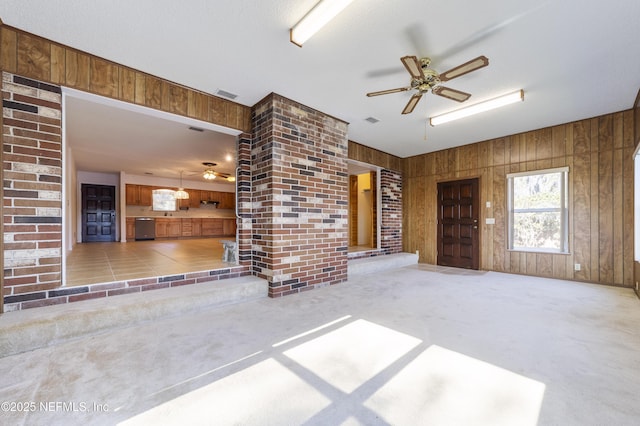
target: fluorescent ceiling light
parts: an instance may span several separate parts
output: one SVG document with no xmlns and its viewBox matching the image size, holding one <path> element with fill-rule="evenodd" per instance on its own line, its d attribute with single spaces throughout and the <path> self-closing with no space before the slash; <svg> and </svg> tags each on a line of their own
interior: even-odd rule
<svg viewBox="0 0 640 426">
<path fill-rule="evenodd" d="M 430 126 L 434 126 L 462 118 L 497 108 L 510 104 L 524 100 L 524 90 L 518 90 L 518 91 L 511 93 L 492 99 L 482 102 L 457 110 L 429 118 Z"/>
<path fill-rule="evenodd" d="M 304 42 L 305 42 L 352 2 L 352 0 L 321 0 L 316 6 L 307 13 L 290 31 L 290 41 L 301 47 Z"/>
</svg>

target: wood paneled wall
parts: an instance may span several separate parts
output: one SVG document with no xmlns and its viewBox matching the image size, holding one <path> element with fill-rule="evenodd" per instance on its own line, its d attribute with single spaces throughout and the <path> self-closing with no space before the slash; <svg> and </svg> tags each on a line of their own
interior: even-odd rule
<svg viewBox="0 0 640 426">
<path fill-rule="evenodd" d="M 634 110 L 629 110 L 580 121 L 403 159 L 404 193 L 404 251 L 411 252 L 420 251 L 420 262 L 436 264 L 437 206 L 437 182 L 479 176 L 481 189 L 481 250 L 480 269 L 633 287 L 634 261 L 633 251 L 634 141 Z M 506 173 L 528 171 L 564 166 L 569 166 L 569 202 L 570 208 L 569 239 L 570 255 L 507 251 Z M 485 218 L 495 218 L 495 225 L 485 225 Z M 573 270 L 576 263 L 581 265 L 581 271 Z M 491 202 L 491 208 L 485 207 L 487 202 Z"/>
<path fill-rule="evenodd" d="M 0 28 L 0 69 L 17 75 L 68 87 L 204 121 L 247 132 L 251 132 L 251 108 L 218 97 L 185 87 L 42 38 L 2 24 Z"/>
<path fill-rule="evenodd" d="M 402 158 L 371 148 L 353 141 L 348 141 L 348 158 L 354 160 L 378 166 L 388 170 L 398 171 L 402 171 Z"/>
</svg>

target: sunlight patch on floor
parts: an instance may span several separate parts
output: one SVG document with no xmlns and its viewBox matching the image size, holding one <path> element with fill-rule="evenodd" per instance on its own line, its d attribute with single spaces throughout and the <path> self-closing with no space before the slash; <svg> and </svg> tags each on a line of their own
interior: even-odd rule
<svg viewBox="0 0 640 426">
<path fill-rule="evenodd" d="M 207 425 L 215 424 L 224 425 L 236 424 L 241 425 L 280 424 L 301 424 L 329 405 L 331 401 L 296 375 L 273 359 L 267 359 L 243 370 L 169 401 L 119 424 L 125 426 L 158 424 Z"/>
<path fill-rule="evenodd" d="M 422 419 L 431 425 L 527 425 L 536 426 L 545 390 L 544 384 L 487 363 L 438 346 L 432 345 L 366 401 L 364 405 L 379 414 L 390 424 L 414 424 L 417 419 Z"/>
<path fill-rule="evenodd" d="M 249 367 L 163 403 L 119 424 L 124 426 L 154 424 L 234 424 L 251 425 L 274 424 L 302 424 L 308 421 L 348 425 L 364 424 L 358 413 L 364 409 L 385 424 L 415 424 L 446 425 L 455 424 L 536 426 L 545 392 L 544 384 L 471 357 L 434 345 L 409 357 L 405 356 L 423 343 L 420 339 L 362 319 L 357 319 L 331 331 L 326 329 L 350 318 L 346 316 L 291 337 L 271 347 L 276 351 L 271 357 L 255 363 Z M 351 398 L 358 410 L 340 414 L 335 410 L 342 401 Z M 279 353 L 276 348 L 320 332 L 319 336 Z M 384 373 L 395 372 L 382 381 Z M 262 353 L 257 352 L 243 361 Z"/>
<path fill-rule="evenodd" d="M 421 340 L 376 324 L 360 319 L 346 325 L 341 328 L 284 352 L 284 355 L 295 361 L 335 387 L 346 393 L 350 393 L 386 368 L 413 348 L 421 343 Z"/>
</svg>

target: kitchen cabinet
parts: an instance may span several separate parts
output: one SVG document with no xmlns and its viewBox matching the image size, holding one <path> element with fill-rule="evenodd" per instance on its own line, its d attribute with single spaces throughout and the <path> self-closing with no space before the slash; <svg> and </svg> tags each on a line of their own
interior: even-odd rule
<svg viewBox="0 0 640 426">
<path fill-rule="evenodd" d="M 156 230 L 156 238 L 164 238 L 168 237 L 168 230 L 169 220 L 171 219 L 165 218 L 156 218 L 155 222 Z"/>
<path fill-rule="evenodd" d="M 168 237 L 181 237 L 182 235 L 182 220 L 180 219 L 169 219 L 168 223 L 168 227 L 167 234 L 168 232 Z"/>
<path fill-rule="evenodd" d="M 223 219 L 223 235 L 226 236 L 231 236 L 235 237 L 236 233 L 236 219 Z"/>
<path fill-rule="evenodd" d="M 192 219 L 188 218 L 182 218 L 181 221 L 181 236 L 184 237 L 190 237 L 193 235 L 192 230 L 193 229 L 192 224 Z"/>
<path fill-rule="evenodd" d="M 202 218 L 202 236 L 223 236 L 223 223 L 222 219 L 208 218 Z"/>
<path fill-rule="evenodd" d="M 219 196 L 220 203 L 217 208 L 224 209 L 235 209 L 235 193 L 229 192 L 221 192 Z"/>
<path fill-rule="evenodd" d="M 231 192 L 209 191 L 204 190 L 200 192 L 201 200 L 206 201 L 214 201 L 218 202 L 217 208 L 222 209 L 235 209 L 235 193 Z"/>
<path fill-rule="evenodd" d="M 135 218 L 126 218 L 126 240 L 131 241 L 135 240 Z"/>
<path fill-rule="evenodd" d="M 153 187 L 145 185 L 126 184 L 126 205 L 152 206 L 152 191 Z"/>
<path fill-rule="evenodd" d="M 196 208 L 200 208 L 201 195 L 201 191 L 193 189 L 184 189 L 189 195 L 189 199 L 180 200 L 180 207 Z"/>
<path fill-rule="evenodd" d="M 193 218 L 195 219 L 191 219 L 192 232 L 192 236 L 194 237 L 198 237 L 202 236 L 202 219 L 198 218 Z"/>
</svg>

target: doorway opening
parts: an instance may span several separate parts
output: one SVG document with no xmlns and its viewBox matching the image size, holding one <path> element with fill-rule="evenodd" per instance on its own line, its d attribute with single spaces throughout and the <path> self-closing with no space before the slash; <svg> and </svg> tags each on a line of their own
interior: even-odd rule
<svg viewBox="0 0 640 426">
<path fill-rule="evenodd" d="M 379 220 L 380 215 L 379 211 L 380 207 L 379 195 L 380 191 L 380 174 L 378 168 L 369 164 L 349 161 L 349 211 L 348 215 L 349 231 L 349 253 L 377 250 L 379 246 L 380 225 Z"/>
</svg>

